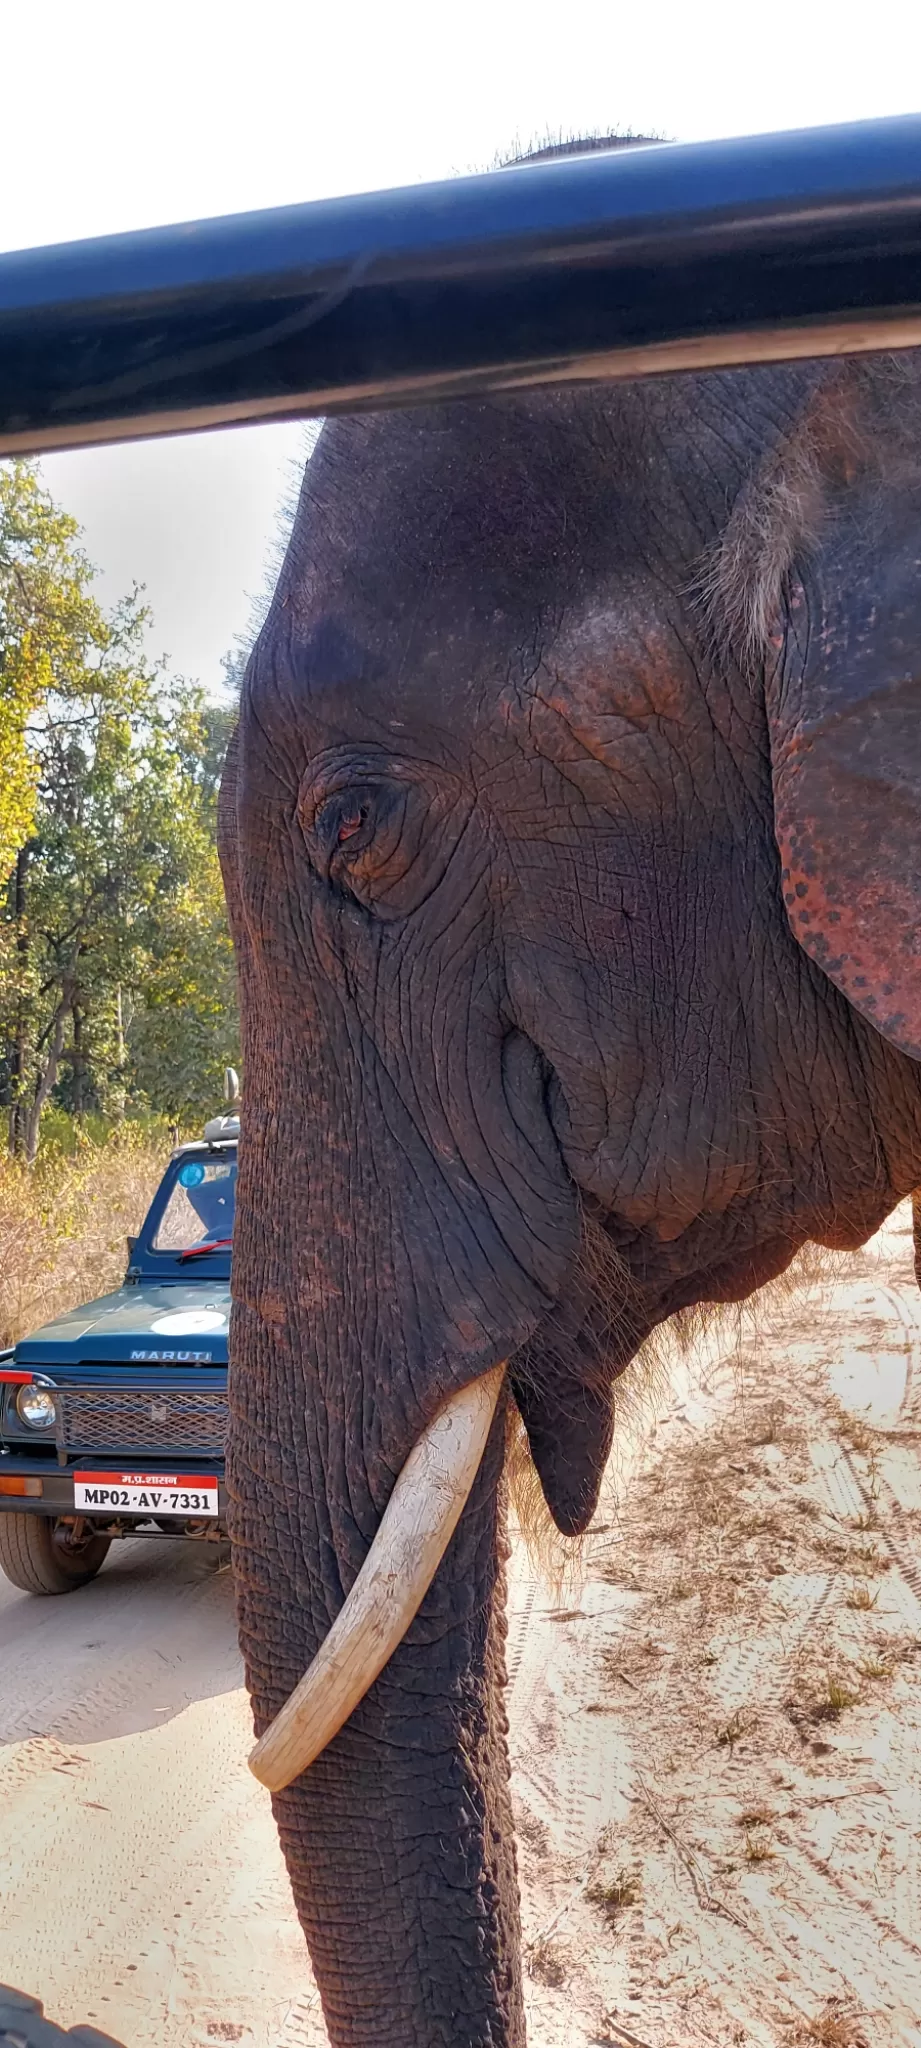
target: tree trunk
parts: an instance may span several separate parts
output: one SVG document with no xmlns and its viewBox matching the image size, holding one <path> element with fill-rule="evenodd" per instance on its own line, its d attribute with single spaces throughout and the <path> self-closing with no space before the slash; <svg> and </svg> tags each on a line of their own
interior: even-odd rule
<svg viewBox="0 0 921 2048">
<path fill-rule="evenodd" d="M 34 1165 L 38 1148 L 41 1116 L 56 1082 L 57 1072 L 64 1040 L 66 1019 L 71 1007 L 71 992 L 69 986 L 58 1003 L 52 1023 L 47 1054 L 37 1080 L 25 1127 L 25 1158 L 29 1166 Z"/>
<path fill-rule="evenodd" d="M 117 1067 L 116 1084 L 113 1096 L 113 1108 L 116 1119 L 120 1121 L 124 1119 L 126 1106 L 125 1072 L 126 1066 L 126 1052 L 122 987 L 120 982 L 116 989 L 116 1059 Z"/>
<path fill-rule="evenodd" d="M 21 1156 L 25 1149 L 26 1115 L 24 1092 L 27 1061 L 27 1022 L 24 983 L 25 970 L 28 962 L 29 940 L 26 920 L 27 900 L 27 872 L 31 846 L 27 845 L 17 854 L 13 890 L 13 909 L 17 932 L 16 946 L 19 981 L 10 1065 L 10 1103 L 8 1123 L 8 1150 L 12 1156 Z"/>
<path fill-rule="evenodd" d="M 83 1028 L 85 1020 L 84 1013 L 78 1000 L 74 1000 L 71 1008 L 73 1040 L 72 1039 L 73 1113 L 77 1119 L 82 1120 L 86 1109 L 86 1059 Z"/>
</svg>

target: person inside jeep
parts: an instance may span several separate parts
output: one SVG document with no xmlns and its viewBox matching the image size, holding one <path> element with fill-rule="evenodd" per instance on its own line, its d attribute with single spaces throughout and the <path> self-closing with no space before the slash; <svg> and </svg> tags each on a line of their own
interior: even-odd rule
<svg viewBox="0 0 921 2048">
<path fill-rule="evenodd" d="M 235 1155 L 206 1162 L 199 1160 L 189 1161 L 182 1167 L 158 1226 L 152 1246 L 153 1251 L 191 1250 L 210 1244 L 229 1244 L 232 1237 L 237 1166 Z"/>
</svg>

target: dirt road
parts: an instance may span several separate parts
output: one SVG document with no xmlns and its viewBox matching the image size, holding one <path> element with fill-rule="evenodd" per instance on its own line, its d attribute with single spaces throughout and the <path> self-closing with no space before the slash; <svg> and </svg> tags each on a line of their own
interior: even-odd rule
<svg viewBox="0 0 921 2048">
<path fill-rule="evenodd" d="M 554 1602 L 519 1546 L 513 1560 L 509 1641 L 510 1697 L 532 2048 L 697 2048 L 697 2044 L 921 2048 L 921 1305 L 911 1272 L 909 1218 L 903 1211 L 836 1282 L 805 1284 L 740 1342 L 712 1339 L 676 1368 L 649 1426 L 622 1446 L 576 1585 Z M 186 2048 L 232 2040 L 251 2048 L 321 2048 L 326 2040 L 264 1795 L 243 1767 L 249 1726 L 234 1640 L 230 1580 L 207 1556 L 162 1542 L 115 1546 L 97 1583 L 61 1601 L 33 1602 L 0 1583 L 0 1977 L 37 1991 L 65 2025 L 89 2019 L 135 2048 Z"/>
<path fill-rule="evenodd" d="M 229 1571 L 217 1573 L 209 1554 L 163 1540 L 114 1545 L 100 1579 L 74 1595 L 44 1602 L 21 1596 L 0 1579 L 0 1763 L 0 1979 L 37 1992 L 62 2025 L 89 2019 L 133 2048 L 183 2048 L 222 2041 L 287 2048 L 286 2020 L 306 1987 L 302 1941 L 292 1912 L 267 1798 L 244 1767 L 249 1721 L 235 1644 Z"/>
</svg>

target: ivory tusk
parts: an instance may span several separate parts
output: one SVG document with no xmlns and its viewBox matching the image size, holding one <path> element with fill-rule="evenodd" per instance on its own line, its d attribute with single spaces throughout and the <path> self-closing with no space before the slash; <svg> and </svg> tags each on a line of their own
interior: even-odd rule
<svg viewBox="0 0 921 2048">
<path fill-rule="evenodd" d="M 306 1769 L 339 1731 L 398 1647 L 428 1591 L 467 1501 L 485 1449 L 505 1371 L 504 1361 L 450 1398 L 421 1434 L 398 1478 L 371 1548 L 340 1612 L 307 1672 L 251 1753 L 248 1766 L 270 1791 L 281 1791 Z"/>
</svg>

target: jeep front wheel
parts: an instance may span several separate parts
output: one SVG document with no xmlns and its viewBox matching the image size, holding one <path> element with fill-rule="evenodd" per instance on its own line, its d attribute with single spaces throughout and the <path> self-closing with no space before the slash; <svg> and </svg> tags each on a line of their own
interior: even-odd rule
<svg viewBox="0 0 921 2048">
<path fill-rule="evenodd" d="M 25 1592 L 41 1595 L 65 1593 L 84 1585 L 98 1573 L 110 1547 L 109 1537 L 95 1533 L 83 1522 L 26 1513 L 4 1512 L 0 1514 L 0 1568 L 13 1585 Z"/>
</svg>

